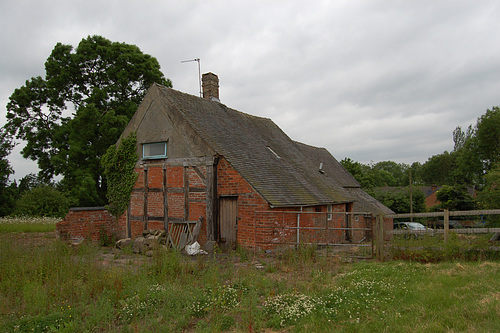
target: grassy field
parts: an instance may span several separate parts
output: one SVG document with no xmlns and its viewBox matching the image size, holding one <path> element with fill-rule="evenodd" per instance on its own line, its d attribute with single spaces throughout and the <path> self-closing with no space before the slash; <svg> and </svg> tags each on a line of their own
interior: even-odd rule
<svg viewBox="0 0 500 333">
<path fill-rule="evenodd" d="M 47 232 L 54 231 L 57 223 L 62 220 L 60 218 L 44 217 L 0 217 L 0 233 L 13 232 Z"/>
<path fill-rule="evenodd" d="M 499 242 L 493 243 L 489 241 L 493 235 L 492 233 L 484 234 L 458 234 L 451 231 L 446 244 L 444 242 L 443 235 L 427 236 L 416 238 L 412 238 L 400 237 L 403 235 L 395 235 L 392 239 L 390 250 L 392 258 L 425 263 L 430 262 L 451 261 L 455 260 L 470 261 L 489 260 L 500 261 L 500 253 Z"/>
<path fill-rule="evenodd" d="M 295 332 L 500 332 L 500 263 L 496 261 L 470 262 L 449 262 L 424 264 L 406 261 L 343 263 L 331 258 L 319 257 L 313 248 L 303 248 L 285 253 L 280 258 L 256 257 L 244 251 L 191 258 L 178 253 L 159 250 L 150 258 L 134 255 L 128 250 L 118 253 L 108 248 L 100 248 L 89 244 L 73 247 L 55 240 L 54 233 L 0 233 L 0 332 Z"/>
</svg>

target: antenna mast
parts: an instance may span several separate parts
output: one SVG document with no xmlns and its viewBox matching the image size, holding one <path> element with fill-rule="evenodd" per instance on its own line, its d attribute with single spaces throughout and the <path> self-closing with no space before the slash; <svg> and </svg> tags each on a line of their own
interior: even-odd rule
<svg viewBox="0 0 500 333">
<path fill-rule="evenodd" d="M 194 62 L 195 60 L 198 64 L 199 80 L 199 93 L 201 98 L 202 96 L 202 90 L 201 73 L 200 58 L 194 58 L 196 59 L 181 61 L 181 63 Z"/>
</svg>

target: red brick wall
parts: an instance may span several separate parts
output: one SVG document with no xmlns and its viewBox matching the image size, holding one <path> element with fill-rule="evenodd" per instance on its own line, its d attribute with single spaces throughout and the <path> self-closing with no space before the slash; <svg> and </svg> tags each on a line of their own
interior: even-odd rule
<svg viewBox="0 0 500 333">
<path fill-rule="evenodd" d="M 169 219 L 196 221 L 202 216 L 206 221 L 206 185 L 203 180 L 194 169 L 191 165 L 187 167 L 180 165 L 164 165 L 157 164 L 147 166 L 147 216 L 152 217 L 160 218 L 164 217 L 164 202 L 165 200 L 163 191 L 164 169 L 166 173 L 165 177 L 168 189 L 167 191 L 168 215 Z M 139 175 L 132 194 L 130 207 L 131 225 L 131 235 L 133 239 L 139 236 L 144 228 L 144 223 L 142 219 L 144 215 L 144 190 L 145 186 L 144 181 L 146 177 L 143 168 L 137 168 L 136 171 Z M 148 220 L 147 229 L 164 229 L 164 222 Z M 119 232 L 126 235 L 126 219 L 124 218 L 119 221 Z M 185 175 L 189 189 L 187 197 L 188 201 L 188 206 L 187 217 L 185 211 L 186 197 L 184 191 Z M 203 225 L 199 237 L 199 243 L 206 242 L 206 225 Z M 207 169 L 205 165 L 201 165 L 196 167 L 200 174 L 206 178 Z"/>
<path fill-rule="evenodd" d="M 117 224 L 115 219 L 104 207 L 100 207 L 96 208 L 72 208 L 62 221 L 56 224 L 56 233 L 59 239 L 64 240 L 88 239 L 97 243 L 112 239 L 117 237 Z"/>
<path fill-rule="evenodd" d="M 249 248 L 268 249 L 279 243 L 295 243 L 297 239 L 297 232 L 294 228 L 297 224 L 297 215 L 301 207 L 272 208 L 234 168 L 224 158 L 220 158 L 217 168 L 217 198 L 228 196 L 238 197 L 238 220 L 237 243 L 241 246 Z M 163 229 L 164 202 L 163 181 L 165 176 L 168 185 L 167 198 L 169 219 L 196 221 L 202 216 L 203 223 L 198 240 L 202 246 L 207 241 L 206 192 L 207 166 L 203 165 L 196 166 L 168 165 L 155 164 L 147 166 L 147 215 L 157 219 L 148 221 L 147 229 Z M 85 210 L 72 210 L 56 228 L 61 238 L 70 238 L 83 237 L 98 241 L 105 229 L 107 236 L 116 235 L 120 238 L 126 237 L 126 215 L 121 216 L 117 223 L 110 213 L 103 209 Z M 315 228 L 327 226 L 331 228 L 345 227 L 346 223 L 346 213 L 350 208 L 345 204 L 333 205 L 332 219 L 328 219 L 327 206 L 303 207 L 300 216 L 300 226 Z M 130 222 L 132 239 L 138 237 L 143 231 L 145 171 L 141 167 L 137 169 L 139 175 L 131 197 L 130 212 Z M 304 229 L 300 231 L 299 239 L 301 243 L 330 243 L 345 240 L 345 232 L 341 230 L 329 230 L 325 232 Z M 353 227 L 364 227 L 367 223 L 361 215 L 358 222 L 353 221 Z M 184 186 L 186 179 L 190 190 L 187 194 L 188 206 L 187 217 L 185 212 L 186 196 Z M 364 232 L 353 232 L 352 238 L 356 241 L 366 236 Z M 216 224 L 219 217 L 214 216 Z M 164 177 L 164 167 L 167 173 Z"/>
<path fill-rule="evenodd" d="M 344 204 L 333 205 L 333 210 L 331 217 L 327 212 L 327 206 L 301 207 L 285 208 L 271 209 L 264 212 L 260 212 L 256 214 L 256 239 L 257 247 L 263 249 L 270 249 L 278 245 L 287 245 L 297 244 L 297 238 L 300 244 L 329 244 L 342 242 L 345 238 L 345 232 L 334 228 L 345 227 L 346 205 Z M 297 226 L 301 227 L 297 235 Z"/>
<path fill-rule="evenodd" d="M 241 246 L 249 248 L 270 249 L 280 243 L 296 243 L 297 235 L 296 229 L 289 229 L 297 226 L 297 212 L 301 212 L 299 207 L 271 208 L 268 202 L 262 198 L 240 174 L 225 160 L 221 159 L 218 165 L 217 174 L 218 172 L 217 192 L 218 196 L 238 196 L 238 220 L 237 243 Z M 299 240 L 304 243 L 331 242 L 342 239 L 342 232 L 337 230 L 330 230 L 328 234 L 310 229 L 300 231 Z M 303 207 L 303 212 L 309 212 L 313 214 L 301 214 L 300 221 L 300 227 L 313 227 L 324 226 L 326 214 L 314 214 L 314 212 L 326 212 L 326 205 L 317 207 Z M 345 214 L 332 214 L 332 220 L 328 221 L 329 227 L 340 227 Z M 345 212 L 347 208 L 345 204 L 333 205 L 333 212 Z"/>
<path fill-rule="evenodd" d="M 240 246 L 252 248 L 256 245 L 256 232 L 254 222 L 256 218 L 256 211 L 265 211 L 270 209 L 269 205 L 248 183 L 225 159 L 221 158 L 217 167 L 217 193 L 218 197 L 223 196 L 238 196 L 238 221 L 237 242 Z"/>
</svg>

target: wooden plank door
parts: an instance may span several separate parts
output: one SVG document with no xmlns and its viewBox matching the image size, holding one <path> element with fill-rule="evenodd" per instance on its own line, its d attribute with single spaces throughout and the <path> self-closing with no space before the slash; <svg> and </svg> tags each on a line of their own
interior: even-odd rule
<svg viewBox="0 0 500 333">
<path fill-rule="evenodd" d="M 224 249 L 235 249 L 237 242 L 237 214 L 238 210 L 237 197 L 220 197 L 219 200 L 219 227 L 220 235 L 219 239 L 221 247 Z"/>
</svg>

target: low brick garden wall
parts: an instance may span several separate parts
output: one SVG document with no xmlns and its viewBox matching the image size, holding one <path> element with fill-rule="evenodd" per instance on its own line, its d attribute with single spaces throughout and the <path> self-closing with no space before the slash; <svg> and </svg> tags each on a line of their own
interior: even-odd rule
<svg viewBox="0 0 500 333">
<path fill-rule="evenodd" d="M 62 221 L 56 224 L 56 234 L 59 239 L 77 242 L 86 239 L 96 243 L 108 243 L 116 238 L 117 230 L 117 225 L 115 217 L 104 207 L 83 207 L 79 208 L 71 208 L 69 212 Z"/>
</svg>

